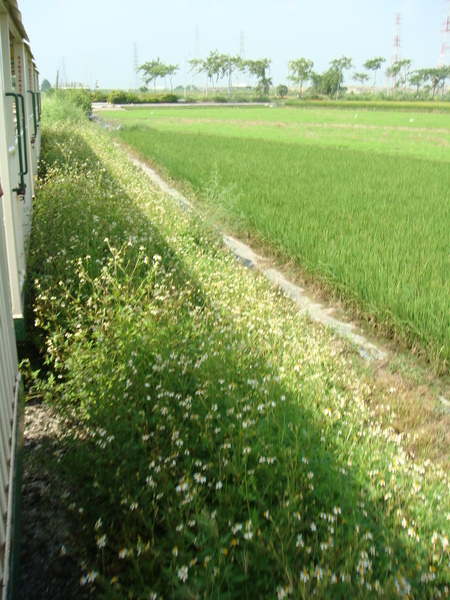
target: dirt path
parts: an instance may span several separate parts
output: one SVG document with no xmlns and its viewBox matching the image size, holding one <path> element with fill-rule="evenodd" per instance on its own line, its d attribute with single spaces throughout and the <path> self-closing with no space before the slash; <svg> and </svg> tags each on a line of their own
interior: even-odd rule
<svg viewBox="0 0 450 600">
<path fill-rule="evenodd" d="M 60 427 L 58 420 L 50 409 L 40 400 L 28 402 L 25 407 L 24 462 L 22 489 L 22 508 L 20 528 L 20 577 L 18 597 L 23 600 L 83 600 L 91 597 L 86 589 L 80 586 L 81 573 L 77 559 L 72 550 L 74 533 L 72 523 L 67 514 L 66 504 L 61 503 L 64 494 L 70 495 L 70 491 L 61 487 L 61 483 L 51 471 L 51 461 L 56 460 L 59 447 L 58 434 Z"/>
</svg>

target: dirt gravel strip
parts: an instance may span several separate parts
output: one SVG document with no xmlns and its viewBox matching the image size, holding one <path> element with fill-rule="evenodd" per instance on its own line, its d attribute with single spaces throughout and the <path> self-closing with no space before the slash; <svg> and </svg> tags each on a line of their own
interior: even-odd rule
<svg viewBox="0 0 450 600">
<path fill-rule="evenodd" d="M 51 471 L 51 462 L 57 459 L 57 453 L 61 443 L 59 439 L 60 423 L 53 411 L 40 400 L 26 402 L 25 411 L 24 454 L 24 465 L 22 485 L 22 502 L 20 548 L 20 565 L 19 600 L 84 600 L 91 597 L 87 589 L 80 585 L 81 572 L 76 558 L 71 551 L 72 546 L 73 524 L 62 501 L 63 494 L 70 495 L 70 491 L 61 489 L 61 483 Z"/>
</svg>

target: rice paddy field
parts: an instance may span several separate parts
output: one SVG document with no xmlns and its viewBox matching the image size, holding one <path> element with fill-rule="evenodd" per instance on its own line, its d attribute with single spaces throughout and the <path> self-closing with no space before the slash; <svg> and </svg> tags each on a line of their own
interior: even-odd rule
<svg viewBox="0 0 450 600">
<path fill-rule="evenodd" d="M 375 106 L 343 110 L 321 108 L 219 107 L 136 108 L 102 113 L 102 117 L 119 128 L 118 135 L 144 158 L 164 169 L 167 175 L 213 205 L 222 204 L 230 219 L 289 259 L 293 259 L 309 273 L 332 289 L 389 336 L 394 336 L 427 357 L 437 372 L 448 373 L 450 353 L 450 116 L 443 105 L 443 111 L 381 110 Z"/>
</svg>

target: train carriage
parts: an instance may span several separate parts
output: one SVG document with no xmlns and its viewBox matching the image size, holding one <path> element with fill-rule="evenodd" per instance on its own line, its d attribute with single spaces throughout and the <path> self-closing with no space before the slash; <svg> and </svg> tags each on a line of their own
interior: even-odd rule
<svg viewBox="0 0 450 600">
<path fill-rule="evenodd" d="M 0 0 L 0 346 L 0 580 L 3 600 L 10 597 L 12 593 L 14 542 L 18 528 L 17 524 L 20 477 L 19 451 L 21 435 L 21 378 L 18 361 L 17 342 L 24 338 L 24 285 L 26 273 L 26 248 L 31 226 L 35 178 L 38 166 L 40 145 L 40 109 L 39 76 L 16 0 Z"/>
</svg>

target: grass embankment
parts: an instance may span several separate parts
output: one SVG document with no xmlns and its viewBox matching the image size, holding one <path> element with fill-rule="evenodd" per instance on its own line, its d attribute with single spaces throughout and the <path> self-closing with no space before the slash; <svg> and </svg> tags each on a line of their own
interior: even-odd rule
<svg viewBox="0 0 450 600">
<path fill-rule="evenodd" d="M 394 113 L 374 114 L 367 111 L 350 117 L 342 111 L 306 111 L 259 109 L 218 109 L 206 111 L 189 110 L 150 113 L 128 111 L 116 117 L 122 121 L 121 138 L 136 149 L 141 155 L 166 168 L 169 175 L 180 181 L 187 181 L 200 196 L 214 183 L 216 190 L 215 204 L 226 199 L 228 213 L 239 218 L 244 227 L 300 264 L 323 281 L 390 335 L 394 335 L 427 356 L 438 371 L 447 372 L 450 362 L 450 264 L 448 257 L 450 222 L 449 202 L 450 176 L 448 145 L 450 134 L 443 115 Z"/>
<path fill-rule="evenodd" d="M 449 549 L 450 498 L 448 476 L 428 461 L 411 463 L 403 447 L 404 437 L 391 427 L 395 416 L 388 403 L 396 390 L 387 391 L 380 417 L 371 409 L 375 393 L 372 383 L 353 371 L 345 345 L 298 315 L 292 305 L 264 281 L 241 268 L 200 221 L 158 195 L 106 133 L 94 125 L 65 122 L 44 129 L 43 161 L 47 175 L 38 185 L 29 261 L 30 296 L 35 314 L 35 338 L 44 351 L 47 368 L 35 384 L 69 421 L 51 466 L 74 492 L 65 499 L 77 522 L 76 544 L 85 551 L 83 584 L 92 585 L 97 595 L 109 598 L 303 598 L 392 596 L 432 597 L 438 592 L 448 597 L 450 580 Z"/>
</svg>

